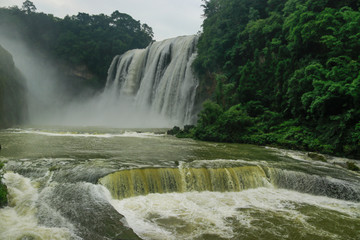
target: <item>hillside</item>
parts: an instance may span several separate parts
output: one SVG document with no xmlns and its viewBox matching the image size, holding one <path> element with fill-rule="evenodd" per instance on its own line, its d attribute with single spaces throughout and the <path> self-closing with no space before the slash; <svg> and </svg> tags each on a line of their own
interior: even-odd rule
<svg viewBox="0 0 360 240">
<path fill-rule="evenodd" d="M 193 66 L 201 78 L 201 94 L 211 94 L 211 100 L 205 103 L 196 128 L 192 130 L 193 136 L 198 139 L 218 141 L 250 143 L 265 145 L 278 145 L 289 148 L 308 150 L 360 158 L 360 19 L 359 2 L 351 0 L 346 1 L 270 0 L 204 0 L 204 16 L 203 29 L 198 46 L 198 56 Z"/>
<path fill-rule="evenodd" d="M 115 11 L 109 16 L 104 14 L 92 15 L 85 13 L 79 13 L 75 16 L 67 16 L 63 18 L 58 18 L 51 14 L 36 12 L 36 6 L 30 1 L 25 1 L 22 7 L 0 8 L 0 27 L 2 35 L 15 41 L 25 42 L 29 47 L 35 51 L 40 53 L 46 61 L 54 62 L 59 71 L 67 81 L 66 84 L 75 86 L 74 94 L 86 87 L 97 90 L 105 86 L 108 67 L 116 54 L 121 54 L 130 49 L 146 47 L 152 40 L 153 34 L 151 27 L 136 20 L 127 14 Z"/>
</svg>

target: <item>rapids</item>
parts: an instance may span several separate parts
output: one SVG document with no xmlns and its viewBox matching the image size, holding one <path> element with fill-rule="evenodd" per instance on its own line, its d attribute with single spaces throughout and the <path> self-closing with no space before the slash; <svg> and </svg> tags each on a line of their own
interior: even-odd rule
<svg viewBox="0 0 360 240">
<path fill-rule="evenodd" d="M 202 142 L 189 139 L 179 139 L 165 135 L 165 129 L 128 129 L 81 127 L 43 127 L 0 130 L 0 142 L 3 147 L 0 153 L 0 160 L 5 162 L 4 180 L 9 190 L 9 206 L 0 210 L 0 239 L 190 239 L 360 239 L 360 175 L 341 167 L 341 163 L 351 160 L 326 156 L 327 162 L 310 160 L 304 152 L 292 151 L 248 145 Z"/>
</svg>

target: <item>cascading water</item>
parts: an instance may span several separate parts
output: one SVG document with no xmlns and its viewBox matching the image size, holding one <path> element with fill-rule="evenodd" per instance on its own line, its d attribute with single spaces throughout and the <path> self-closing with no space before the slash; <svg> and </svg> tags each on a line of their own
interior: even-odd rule
<svg viewBox="0 0 360 240">
<path fill-rule="evenodd" d="M 0 131 L 0 142 L 2 146 L 0 161 L 5 163 L 4 181 L 8 188 L 9 205 L 0 209 L 0 239 L 96 239 L 100 240 L 117 239 L 274 239 L 360 239 L 360 175 L 342 167 L 348 159 L 340 161 L 340 165 L 330 162 L 318 162 L 307 159 L 305 153 L 278 150 L 247 145 L 200 142 L 189 139 L 177 139 L 167 135 L 126 130 L 96 127 L 56 128 L 48 129 L 10 129 Z M 190 124 L 196 120 L 195 99 L 198 83 L 191 70 L 191 65 L 196 55 L 197 36 L 185 36 L 154 43 L 146 49 L 130 51 L 121 56 L 116 56 L 110 66 L 106 87 L 103 93 L 87 101 L 81 101 L 67 105 L 61 103 L 53 105 L 54 113 L 34 114 L 46 124 L 130 127 L 162 127 Z M 51 94 L 41 100 L 59 99 Z M 54 92 L 61 96 L 61 91 L 54 87 Z M 65 109 L 58 109 L 63 104 Z"/>
<path fill-rule="evenodd" d="M 9 206 L 0 209 L 0 239 L 67 239 L 71 240 L 146 239 L 251 239 L 330 239 L 335 240 L 360 239 L 360 175 L 340 166 L 351 159 L 337 159 L 326 156 L 327 162 L 314 161 L 306 158 L 306 153 L 258 147 L 249 145 L 202 142 L 189 139 L 178 139 L 168 135 L 125 130 L 94 127 L 74 128 L 53 128 L 47 129 L 11 129 L 0 131 L 0 141 L 2 145 L 0 160 L 6 162 L 4 179 L 9 191 Z"/>
<path fill-rule="evenodd" d="M 241 162 L 240 166 L 226 167 L 218 167 L 204 166 L 200 168 L 192 167 L 191 165 L 182 163 L 178 168 L 151 168 L 124 170 L 109 174 L 98 181 L 109 190 L 114 198 L 120 199 L 153 193 L 187 192 L 196 191 L 236 192 L 248 189 L 265 187 L 274 188 L 274 187 L 292 190 L 300 192 L 331 197 L 339 199 L 354 201 L 360 201 L 360 187 L 347 181 L 327 177 L 323 177 L 300 172 L 286 170 L 258 165 L 247 165 L 243 166 Z"/>
<path fill-rule="evenodd" d="M 197 79 L 193 73 L 191 66 L 196 56 L 196 46 L 199 36 L 183 36 L 153 43 L 145 49 L 134 49 L 114 58 L 109 68 L 107 81 L 104 91 L 96 95 L 79 94 L 78 98 L 69 97 L 67 90 L 62 87 L 63 81 L 56 76 L 56 71 L 47 63 L 43 65 L 33 64 L 39 62 L 36 56 L 23 59 L 23 55 L 32 56 L 27 49 L 20 51 L 24 54 L 14 54 L 14 60 L 26 77 L 29 88 L 29 108 L 30 122 L 35 125 L 100 126 L 127 128 L 158 128 L 180 126 L 196 123 L 197 107 L 194 106 L 198 83 Z M 17 47 L 9 48 L 12 52 L 17 53 Z"/>
<path fill-rule="evenodd" d="M 152 193 L 188 192 L 193 191 L 216 191 L 220 192 L 229 191 L 240 191 L 245 189 L 269 186 L 270 184 L 266 180 L 265 172 L 259 166 L 246 166 L 230 168 L 190 168 L 181 166 L 178 168 L 161 168 L 141 169 L 125 170 L 114 173 L 100 179 L 100 183 L 107 187 L 114 197 L 119 199 Z"/>
<path fill-rule="evenodd" d="M 196 119 L 194 111 L 194 105 L 197 86 L 198 82 L 191 69 L 191 65 L 196 56 L 196 47 L 198 36 L 184 36 L 153 43 L 147 49 L 141 49 L 131 50 L 120 56 L 116 56 L 113 60 L 109 69 L 106 87 L 103 96 L 113 103 L 128 102 L 129 108 L 133 108 L 137 112 L 143 113 L 143 116 L 160 116 L 167 121 L 167 126 L 176 125 L 181 125 L 194 123 Z"/>
</svg>

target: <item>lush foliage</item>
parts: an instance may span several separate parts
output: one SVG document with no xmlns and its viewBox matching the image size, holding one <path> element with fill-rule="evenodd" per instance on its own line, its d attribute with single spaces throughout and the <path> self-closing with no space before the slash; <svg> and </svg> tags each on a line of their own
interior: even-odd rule
<svg viewBox="0 0 360 240">
<path fill-rule="evenodd" d="M 0 207 L 2 207 L 7 204 L 7 189 L 6 185 L 2 183 L 3 178 L 3 174 L 2 170 L 4 166 L 4 165 L 1 161 L 0 164 Z"/>
<path fill-rule="evenodd" d="M 49 14 L 35 12 L 36 8 L 31 1 L 26 0 L 21 9 L 17 7 L 7 8 L 0 8 L 0 28 L 3 33 L 14 39 L 20 38 L 28 43 L 32 49 L 37 49 L 55 59 L 61 64 L 73 67 L 80 66 L 85 66 L 91 73 L 101 87 L 106 79 L 107 70 L 113 57 L 118 54 L 121 54 L 130 49 L 137 48 L 144 48 L 152 41 L 153 33 L 151 28 L 147 25 L 143 24 L 126 14 L 115 11 L 109 16 L 103 14 L 95 15 L 90 15 L 86 13 L 79 13 L 75 16 L 67 16 L 62 19 Z"/>
<path fill-rule="evenodd" d="M 340 154 L 360 158 L 360 20 L 359 1 L 353 0 L 341 1 L 325 0 L 321 1 L 299 0 L 204 0 L 204 15 L 203 32 L 198 43 L 198 57 L 194 64 L 195 69 L 201 76 L 203 85 L 213 86 L 213 103 L 206 102 L 199 118 L 194 137 L 209 140 L 252 143 L 261 144 L 275 144 L 298 149 L 314 150 L 334 154 Z"/>
</svg>

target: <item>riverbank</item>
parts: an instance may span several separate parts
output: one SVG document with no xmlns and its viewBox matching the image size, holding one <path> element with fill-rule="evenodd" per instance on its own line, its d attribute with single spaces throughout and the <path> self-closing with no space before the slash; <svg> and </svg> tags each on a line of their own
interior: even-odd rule
<svg viewBox="0 0 360 240">
<path fill-rule="evenodd" d="M 283 128 L 284 129 L 278 128 L 277 131 L 266 133 L 259 133 L 258 131 L 240 136 L 234 137 L 237 132 L 226 133 L 222 133 L 222 137 L 214 130 L 210 133 L 203 129 L 199 129 L 198 127 L 186 125 L 182 129 L 176 126 L 169 130 L 167 134 L 175 136 L 179 138 L 191 138 L 197 140 L 217 142 L 237 143 L 244 144 L 251 144 L 261 146 L 266 146 L 284 149 L 302 151 L 310 153 L 310 158 L 316 160 L 325 161 L 324 154 L 334 156 L 360 160 L 360 156 L 356 154 L 352 154 L 345 151 L 337 151 L 333 146 L 321 143 L 318 139 L 314 139 L 307 129 L 300 127 L 294 127 L 294 126 Z M 350 161 L 342 166 L 353 171 L 360 171 L 360 169 L 357 165 Z M 345 146 L 342 148 L 356 148 L 356 146 Z"/>
</svg>

